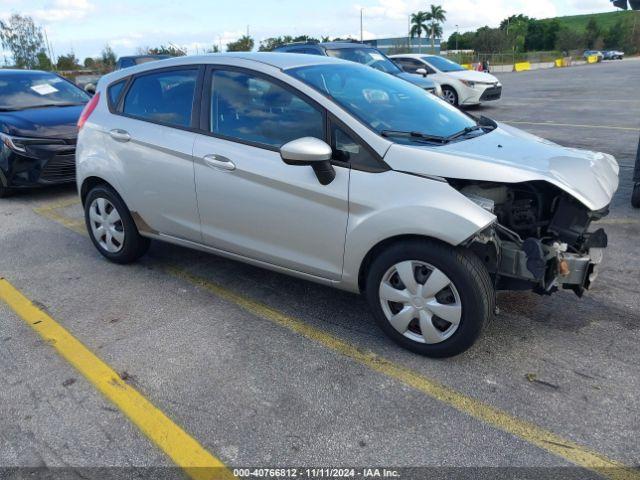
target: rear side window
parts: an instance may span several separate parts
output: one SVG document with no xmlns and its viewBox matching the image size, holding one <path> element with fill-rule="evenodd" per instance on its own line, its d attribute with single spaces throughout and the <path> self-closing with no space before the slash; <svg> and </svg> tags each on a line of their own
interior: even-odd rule
<svg viewBox="0 0 640 480">
<path fill-rule="evenodd" d="M 123 113 L 141 119 L 172 126 L 187 127 L 191 125 L 191 118 L 195 88 L 198 72 L 197 68 L 187 70 L 175 70 L 143 75 L 135 78 L 127 93 L 124 104 Z"/>
<path fill-rule="evenodd" d="M 109 86 L 108 90 L 108 94 L 109 104 L 112 108 L 116 107 L 121 94 L 125 84 L 127 80 L 122 80 Z"/>
<path fill-rule="evenodd" d="M 324 114 L 302 98 L 277 84 L 264 78 L 243 72 L 218 70 L 213 73 L 211 96 L 211 114 L 210 123 L 212 133 L 250 143 L 254 143 L 274 147 L 279 147 L 292 140 L 308 136 L 324 139 Z"/>
</svg>

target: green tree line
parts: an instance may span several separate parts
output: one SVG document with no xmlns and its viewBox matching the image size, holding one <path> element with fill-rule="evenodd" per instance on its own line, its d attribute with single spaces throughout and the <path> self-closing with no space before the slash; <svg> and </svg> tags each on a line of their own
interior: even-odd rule
<svg viewBox="0 0 640 480">
<path fill-rule="evenodd" d="M 620 49 L 629 54 L 640 53 L 640 24 L 639 13 L 634 12 L 634 15 L 621 17 L 613 24 L 607 27 L 599 24 L 596 16 L 590 18 L 584 31 L 565 25 L 558 19 L 548 19 L 538 20 L 522 15 L 513 15 L 503 20 L 498 28 L 482 27 L 476 30 L 462 33 L 455 32 L 451 34 L 443 48 L 449 49 L 472 50 L 482 53 L 549 51 L 553 50 L 566 51 L 586 49 Z"/>
</svg>

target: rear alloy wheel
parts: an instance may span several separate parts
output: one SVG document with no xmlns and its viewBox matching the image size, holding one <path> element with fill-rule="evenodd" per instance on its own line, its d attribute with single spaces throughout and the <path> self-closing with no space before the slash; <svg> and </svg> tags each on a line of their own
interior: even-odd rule
<svg viewBox="0 0 640 480">
<path fill-rule="evenodd" d="M 448 86 L 444 86 L 446 87 L 442 87 L 443 95 L 443 99 L 452 105 L 457 106 L 458 106 L 458 96 L 455 90 Z"/>
<path fill-rule="evenodd" d="M 103 256 L 116 263 L 131 263 L 147 252 L 150 240 L 140 235 L 128 209 L 117 193 L 107 186 L 98 186 L 91 190 L 85 199 L 85 220 L 90 237 L 94 245 Z"/>
<path fill-rule="evenodd" d="M 368 270 L 366 282 L 366 295 L 379 326 L 391 338 L 405 348 L 430 357 L 447 357 L 459 354 L 469 348 L 476 340 L 495 311 L 495 293 L 487 269 L 477 256 L 466 249 L 453 247 L 436 241 L 424 239 L 399 242 L 386 249 L 373 260 Z"/>
</svg>

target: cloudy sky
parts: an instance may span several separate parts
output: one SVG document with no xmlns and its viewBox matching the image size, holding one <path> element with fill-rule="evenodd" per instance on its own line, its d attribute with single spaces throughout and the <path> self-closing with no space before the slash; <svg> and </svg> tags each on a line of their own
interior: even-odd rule
<svg viewBox="0 0 640 480">
<path fill-rule="evenodd" d="M 432 1 L 404 0 L 333 0 L 311 1 L 289 0 L 172 0 L 0 0 L 0 19 L 14 12 L 30 15 L 45 28 L 56 56 L 72 51 L 81 59 L 98 54 L 107 42 L 119 55 L 134 53 L 138 47 L 172 43 L 187 48 L 191 54 L 215 43 L 225 44 L 248 31 L 258 41 L 270 36 L 308 34 L 316 36 L 359 36 L 360 22 L 360 9 L 364 8 L 364 29 L 366 38 L 404 35 L 407 30 L 407 18 L 410 13 L 421 9 L 426 10 Z M 517 12 L 538 18 L 613 10 L 609 0 L 436 0 L 448 12 L 444 30 L 446 38 L 459 25 L 460 31 L 473 30 L 484 25 L 497 26 L 501 19 Z"/>
</svg>

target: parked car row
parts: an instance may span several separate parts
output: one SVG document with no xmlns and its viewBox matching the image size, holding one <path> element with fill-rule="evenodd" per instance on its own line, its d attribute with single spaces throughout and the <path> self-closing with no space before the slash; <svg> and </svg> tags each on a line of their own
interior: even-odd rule
<svg viewBox="0 0 640 480">
<path fill-rule="evenodd" d="M 601 51 L 597 50 L 587 50 L 583 53 L 583 57 L 586 61 L 590 57 L 596 56 L 599 62 L 603 60 L 622 60 L 624 57 L 624 52 L 616 50 Z"/>
<path fill-rule="evenodd" d="M 240 53 L 173 58 L 122 69 L 101 78 L 92 97 L 59 76 L 37 72 L 0 71 L 0 93 L 2 145 L 0 164 L 3 193 L 10 187 L 64 181 L 75 175 L 89 235 L 98 252 L 115 263 L 131 263 L 145 253 L 152 239 L 206 251 L 366 296 L 380 329 L 401 346 L 426 356 L 443 357 L 461 353 L 473 344 L 495 311 L 496 290 L 530 288 L 545 295 L 564 287 L 581 295 L 594 282 L 607 240 L 604 230 L 588 231 L 591 222 L 605 216 L 618 183 L 618 165 L 611 155 L 565 148 L 490 119 L 470 116 L 431 93 L 429 75 L 468 81 L 456 68 L 428 56 L 417 59 L 435 72 L 397 73 L 392 62 L 359 44 L 348 47 L 321 44 L 324 54 Z M 75 154 L 75 169 L 62 170 Z"/>
</svg>

